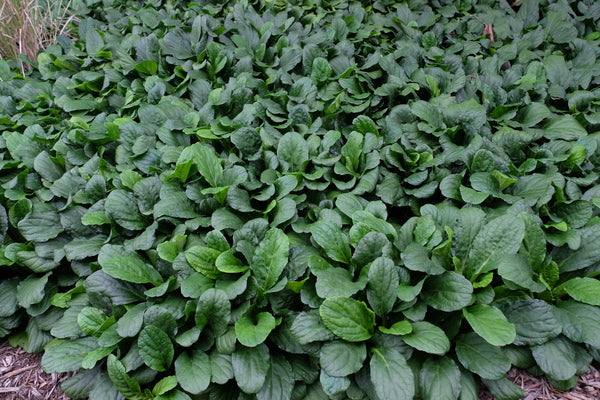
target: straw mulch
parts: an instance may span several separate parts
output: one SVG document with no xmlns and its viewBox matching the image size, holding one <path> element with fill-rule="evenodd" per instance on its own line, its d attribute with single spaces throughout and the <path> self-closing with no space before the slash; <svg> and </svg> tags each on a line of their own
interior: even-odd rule
<svg viewBox="0 0 600 400">
<path fill-rule="evenodd" d="M 41 354 L 29 354 L 18 348 L 14 348 L 3 342 L 0 346 L 0 399 L 5 400 L 69 400 L 60 389 L 60 383 L 72 375 L 62 374 L 45 374 L 40 366 Z M 577 386 L 567 392 L 560 392 L 551 387 L 546 380 L 530 376 L 522 371 L 514 369 L 507 374 L 509 379 L 527 391 L 527 395 L 523 400 L 600 400 L 600 373 L 596 368 L 592 367 L 589 373 L 580 378 Z M 479 400 L 496 400 L 485 390 L 479 394 Z"/>
</svg>

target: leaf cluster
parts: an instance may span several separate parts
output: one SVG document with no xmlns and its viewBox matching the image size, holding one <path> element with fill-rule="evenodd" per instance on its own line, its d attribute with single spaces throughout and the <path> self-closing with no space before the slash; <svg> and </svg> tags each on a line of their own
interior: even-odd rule
<svg viewBox="0 0 600 400">
<path fill-rule="evenodd" d="M 594 359 L 600 361 L 599 213 L 600 69 L 599 7 L 593 0 L 565 1 L 524 0 L 512 6 L 503 1 L 409 1 L 404 3 L 343 1 L 119 2 L 89 0 L 80 4 L 81 21 L 74 27 L 77 40 L 62 40 L 39 54 L 32 72 L 22 76 L 13 62 L 0 61 L 0 198 L 0 335 L 31 352 L 44 351 L 43 366 L 49 372 L 80 371 L 62 385 L 69 397 L 120 400 L 272 399 L 475 400 L 481 382 L 500 400 L 519 399 L 524 393 L 505 378 L 512 365 L 546 375 L 557 388 L 571 387 Z"/>
</svg>

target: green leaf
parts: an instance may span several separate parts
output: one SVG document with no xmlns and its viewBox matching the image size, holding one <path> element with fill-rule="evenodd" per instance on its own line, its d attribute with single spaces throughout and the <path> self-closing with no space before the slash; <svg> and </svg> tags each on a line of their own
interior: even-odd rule
<svg viewBox="0 0 600 400">
<path fill-rule="evenodd" d="M 444 355 L 450 348 L 450 341 L 442 329 L 426 321 L 417 321 L 412 324 L 413 329 L 409 334 L 402 336 L 402 339 L 410 346 L 418 350 L 431 354 Z"/>
<path fill-rule="evenodd" d="M 393 335 L 405 335 L 411 333 L 413 329 L 412 325 L 409 321 L 403 320 L 405 321 L 400 321 L 395 323 L 389 328 L 384 327 L 379 325 L 378 329 L 383 333 Z"/>
<path fill-rule="evenodd" d="M 113 277 L 119 279 L 129 282 L 140 283 L 162 283 L 163 279 L 156 269 L 151 265 L 145 262 L 141 257 L 133 253 L 129 256 L 119 256 L 103 260 L 100 263 L 104 272 Z"/>
<path fill-rule="evenodd" d="M 283 135 L 279 141 L 277 149 L 277 155 L 281 162 L 285 163 L 284 171 L 295 172 L 303 170 L 304 163 L 308 161 L 309 157 L 309 151 L 307 143 L 299 133 L 291 131 Z"/>
<path fill-rule="evenodd" d="M 256 395 L 257 400 L 269 400 L 273 399 L 288 400 L 292 399 L 292 394 L 294 387 L 294 376 L 291 365 L 284 357 L 280 355 L 271 357 L 270 367 L 266 375 L 264 384 L 260 391 Z"/>
<path fill-rule="evenodd" d="M 499 347 L 490 344 L 479 336 L 473 333 L 468 333 L 458 337 L 455 349 L 458 359 L 465 368 L 485 379 L 502 379 L 511 367 L 511 362 Z"/>
<path fill-rule="evenodd" d="M 232 363 L 234 375 L 237 384 L 242 391 L 249 394 L 258 393 L 265 383 L 267 373 L 270 367 L 270 358 L 269 351 L 266 345 L 262 344 L 256 347 L 242 347 L 232 354 Z"/>
<path fill-rule="evenodd" d="M 55 339 L 46 346 L 42 359 L 42 368 L 48 373 L 61 373 L 75 371 L 81 368 L 83 360 L 86 354 L 98 348 L 97 339 L 92 337 L 83 337 L 83 338 L 63 340 Z"/>
<path fill-rule="evenodd" d="M 235 324 L 235 333 L 238 340 L 242 345 L 249 347 L 254 347 L 264 342 L 273 329 L 277 326 L 277 322 L 271 313 L 267 312 L 258 313 L 255 318 L 256 323 L 248 315 L 237 320 Z"/>
<path fill-rule="evenodd" d="M 324 300 L 319 309 L 319 313 L 323 322 L 327 328 L 337 336 L 349 342 L 357 342 L 367 340 L 372 337 L 374 332 L 375 318 L 374 312 L 367 307 L 365 303 L 346 297 L 332 297 Z"/>
<path fill-rule="evenodd" d="M 517 345 L 532 345 L 541 344 L 556 336 L 561 332 L 562 328 L 553 311 L 550 305 L 543 300 L 535 299 L 529 300 L 517 300 L 501 307 L 508 321 L 515 325 L 516 337 L 513 343 Z"/>
<path fill-rule="evenodd" d="M 139 72 L 149 75 L 155 75 L 157 71 L 158 67 L 157 63 L 151 60 L 145 60 L 135 65 L 134 69 Z"/>
<path fill-rule="evenodd" d="M 347 236 L 342 231 L 336 224 L 328 220 L 319 220 L 311 225 L 310 229 L 312 236 L 316 243 L 324 249 L 326 253 L 332 260 L 344 263 L 350 263 L 351 257 L 351 251 Z"/>
<path fill-rule="evenodd" d="M 105 206 L 106 213 L 118 224 L 124 228 L 134 230 L 144 229 L 147 225 L 143 217 L 139 212 L 138 206 L 131 193 L 120 189 L 116 189 L 111 192 L 106 199 Z"/>
<path fill-rule="evenodd" d="M 372 262 L 369 270 L 368 277 L 369 281 L 368 285 L 367 296 L 369 304 L 376 314 L 383 317 L 391 311 L 394 305 L 396 299 L 399 280 L 397 268 L 391 259 L 383 257 L 379 257 Z"/>
<path fill-rule="evenodd" d="M 567 293 L 574 299 L 580 302 L 592 305 L 600 306 L 600 281 L 597 279 L 586 277 L 577 277 L 567 281 L 561 285 L 557 290 L 563 290 Z"/>
<path fill-rule="evenodd" d="M 330 330 L 324 325 L 319 315 L 315 312 L 302 312 L 295 318 L 290 329 L 293 335 L 298 341 L 302 345 L 317 341 L 329 341 L 335 337 Z"/>
<path fill-rule="evenodd" d="M 367 356 L 366 347 L 363 343 L 359 344 L 348 343 L 340 341 L 325 342 L 320 351 L 319 360 L 321 367 L 329 376 L 338 377 L 344 377 L 357 372 L 361 369 Z"/>
<path fill-rule="evenodd" d="M 155 384 L 152 390 L 153 395 L 159 396 L 174 389 L 177 385 L 178 381 L 176 376 L 167 376 L 159 381 Z"/>
<path fill-rule="evenodd" d="M 426 303 L 436 309 L 448 312 L 462 309 L 468 305 L 472 299 L 473 287 L 469 281 L 461 275 L 447 270 L 444 274 L 431 276 L 426 280 L 420 295 Z"/>
<path fill-rule="evenodd" d="M 587 343 L 596 348 L 600 348 L 600 308 L 584 304 L 578 303 L 572 300 L 559 302 L 555 309 L 556 315 L 562 326 L 562 330 L 563 334 L 574 342 Z"/>
<path fill-rule="evenodd" d="M 478 304 L 462 310 L 463 314 L 475 332 L 493 346 L 504 346 L 513 342 L 516 337 L 515 325 L 509 322 L 501 310 L 490 305 Z"/>
<path fill-rule="evenodd" d="M 483 380 L 483 382 L 487 387 L 494 398 L 498 400 L 519 400 L 524 398 L 527 394 L 524 390 L 506 378 L 503 378 L 498 380 Z"/>
<path fill-rule="evenodd" d="M 139 333 L 138 341 L 139 353 L 144 363 L 149 367 L 157 371 L 165 371 L 170 367 L 174 356 L 174 349 L 172 341 L 166 333 L 161 329 L 153 325 L 148 325 Z"/>
<path fill-rule="evenodd" d="M 127 374 L 124 365 L 112 354 L 108 356 L 107 365 L 108 374 L 112 382 L 122 395 L 129 399 L 139 399 L 143 398 L 143 393 L 138 382 Z"/>
<path fill-rule="evenodd" d="M 19 283 L 17 287 L 17 291 L 16 300 L 21 307 L 28 308 L 35 304 L 41 303 L 45 296 L 45 288 L 48 282 L 51 272 L 49 272 L 42 276 L 30 275 Z"/>
<path fill-rule="evenodd" d="M 316 273 L 317 279 L 315 286 L 317 295 L 323 298 L 340 296 L 345 297 L 349 297 L 361 290 L 366 286 L 366 282 L 360 279 L 355 282 L 351 273 L 351 272 L 344 268 L 331 267 Z"/>
<path fill-rule="evenodd" d="M 500 263 L 498 267 L 498 274 L 506 281 L 514 284 L 520 287 L 531 290 L 533 292 L 538 293 L 544 291 L 545 287 L 542 283 L 536 282 L 533 278 L 533 271 L 527 259 L 520 254 L 513 254 L 505 257 Z"/>
<path fill-rule="evenodd" d="M 525 233 L 525 226 L 521 219 L 509 214 L 495 218 L 487 223 L 479 232 L 475 238 L 470 252 L 469 253 L 466 271 L 472 280 L 482 273 L 486 273 L 497 268 L 502 258 L 507 255 L 516 253 L 519 249 Z"/>
<path fill-rule="evenodd" d="M 26 240 L 38 242 L 45 242 L 57 237 L 63 230 L 59 215 L 55 212 L 50 210 L 44 211 L 38 211 L 36 207 L 34 211 L 28 214 L 22 219 L 17 224 L 20 232 Z"/>
<path fill-rule="evenodd" d="M 576 140 L 581 137 L 587 135 L 587 132 L 581 124 L 571 115 L 562 115 L 551 120 L 543 127 L 544 136 L 550 139 L 572 140 Z"/>
<path fill-rule="evenodd" d="M 250 267 L 256 280 L 258 286 L 261 290 L 265 291 L 271 288 L 278 282 L 279 278 L 288 262 L 289 244 L 288 237 L 279 228 L 274 228 L 267 231 L 263 240 L 258 244 L 251 262 Z"/>
<path fill-rule="evenodd" d="M 83 332 L 89 335 L 98 337 L 109 326 L 114 323 L 114 318 L 110 319 L 102 310 L 94 307 L 84 307 L 80 312 L 77 318 L 77 322 Z"/>
<path fill-rule="evenodd" d="M 566 380 L 577 374 L 577 366 L 575 358 L 575 352 L 572 343 L 563 337 L 557 337 L 541 345 L 533 346 L 531 350 L 534 358 L 541 369 L 553 379 L 560 380 Z"/>
<path fill-rule="evenodd" d="M 184 352 L 179 355 L 175 361 L 175 371 L 177 380 L 183 389 L 192 394 L 199 394 L 208 388 L 211 380 L 211 365 L 208 354 L 198 349 L 191 352 L 192 353 Z"/>
<path fill-rule="evenodd" d="M 186 260 L 192 268 L 208 278 L 213 279 L 218 278 L 220 273 L 216 266 L 216 261 L 220 255 L 221 251 L 205 246 L 194 246 L 186 250 L 185 255 Z"/>
<path fill-rule="evenodd" d="M 195 318 L 196 324 L 199 329 L 203 329 L 205 326 L 209 325 L 215 335 L 219 335 L 225 332 L 230 321 L 231 315 L 231 306 L 227 294 L 221 290 L 211 288 L 202 293 L 198 301 Z"/>
<path fill-rule="evenodd" d="M 177 167 L 176 172 L 183 168 L 191 162 L 196 165 L 198 171 L 212 187 L 218 187 L 223 175 L 223 170 L 221 163 L 214 150 L 202 143 L 196 143 L 185 148 L 180 155 L 176 163 Z M 187 178 L 187 174 L 185 174 L 184 182 Z"/>
<path fill-rule="evenodd" d="M 413 399 L 415 388 L 413 372 L 407 364 L 405 359 L 398 349 L 386 347 L 376 347 L 371 350 L 373 351 L 369 365 L 370 378 L 375 392 L 380 399 L 409 400 Z"/>
<path fill-rule="evenodd" d="M 420 372 L 419 381 L 420 393 L 424 400 L 456 400 L 461 390 L 460 379 L 460 370 L 453 360 L 447 357 L 443 357 L 437 360 L 429 358 L 425 361 Z"/>
</svg>

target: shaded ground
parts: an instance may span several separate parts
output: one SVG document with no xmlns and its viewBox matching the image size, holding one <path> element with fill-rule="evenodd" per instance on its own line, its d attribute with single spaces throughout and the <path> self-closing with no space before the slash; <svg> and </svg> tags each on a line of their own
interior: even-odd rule
<svg viewBox="0 0 600 400">
<path fill-rule="evenodd" d="M 3 342 L 0 346 L 0 399 L 5 400 L 70 400 L 62 392 L 58 385 L 70 375 L 62 374 L 47 374 L 43 372 L 40 365 L 41 355 L 37 354 L 29 354 L 18 348 L 14 348 Z M 534 377 L 516 369 L 509 372 L 509 379 L 527 391 L 527 395 L 523 400 L 600 400 L 600 372 L 592 367 L 589 373 L 580 378 L 579 383 L 576 387 L 567 392 L 559 392 L 551 387 L 546 380 Z M 487 391 L 482 391 L 478 400 L 495 400 Z"/>
</svg>

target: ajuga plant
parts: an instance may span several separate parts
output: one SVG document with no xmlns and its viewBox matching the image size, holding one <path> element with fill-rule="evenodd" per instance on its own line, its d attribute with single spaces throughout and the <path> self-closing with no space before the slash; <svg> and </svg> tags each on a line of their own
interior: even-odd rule
<svg viewBox="0 0 600 400">
<path fill-rule="evenodd" d="M 31 72 L 22 75 L 13 61 L 0 61 L 1 196 L 0 219 L 0 335 L 31 352 L 43 352 L 43 367 L 49 372 L 79 371 L 62 385 L 69 397 L 96 400 L 357 399 L 370 400 L 475 400 L 482 384 L 499 400 L 518 399 L 525 394 L 505 377 L 512 365 L 547 377 L 556 388 L 568 389 L 600 354 L 600 181 L 600 3 L 593 0 L 449 1 L 206 1 L 188 2 L 84 0 L 76 11 L 83 16 L 68 41 L 65 37 L 39 54 Z"/>
</svg>

